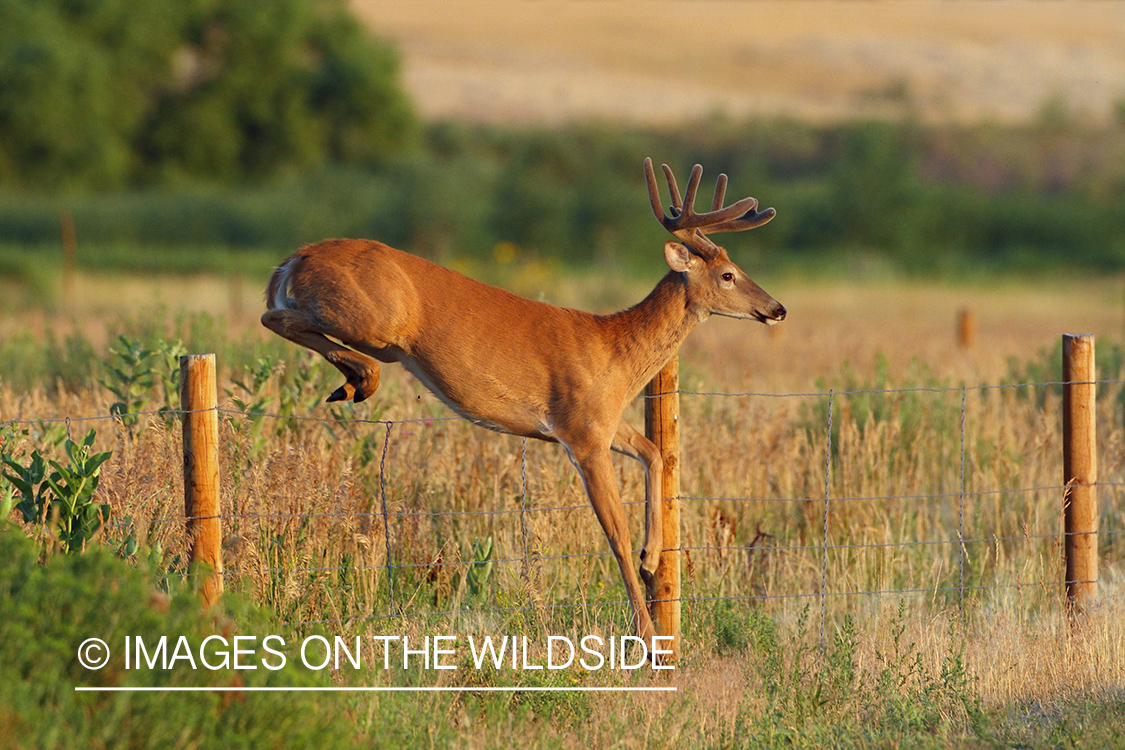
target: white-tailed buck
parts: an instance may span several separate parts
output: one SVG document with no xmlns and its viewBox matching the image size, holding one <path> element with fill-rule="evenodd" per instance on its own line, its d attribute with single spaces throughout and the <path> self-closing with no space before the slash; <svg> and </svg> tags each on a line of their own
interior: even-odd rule
<svg viewBox="0 0 1125 750">
<path fill-rule="evenodd" d="M 621 419 L 625 409 L 650 379 L 673 357 L 690 330 L 713 313 L 774 324 L 784 318 L 787 310 L 750 279 L 707 234 L 754 228 L 774 218 L 773 208 L 757 211 L 757 200 L 748 197 L 724 208 L 726 175 L 719 176 L 711 211 L 697 215 L 693 208 L 703 169 L 695 165 L 682 200 L 670 168 L 663 165 L 673 204 L 663 211 L 651 160 L 644 161 L 652 209 L 661 223 L 678 241 L 666 241 L 663 253 L 670 270 L 642 302 L 620 313 L 602 316 L 525 299 L 375 241 L 330 239 L 301 249 L 277 267 L 269 283 L 263 324 L 283 337 L 318 352 L 343 373 L 346 382 L 327 399 L 363 401 L 377 391 L 381 363 L 399 362 L 458 415 L 479 425 L 515 435 L 560 443 L 577 469 L 624 578 L 638 635 L 652 646 L 653 626 L 631 557 L 632 543 L 611 462 L 611 450 L 639 459 L 647 471 L 645 541 L 640 556 L 640 575 L 649 583 L 661 559 L 661 458 L 655 445 Z"/>
</svg>

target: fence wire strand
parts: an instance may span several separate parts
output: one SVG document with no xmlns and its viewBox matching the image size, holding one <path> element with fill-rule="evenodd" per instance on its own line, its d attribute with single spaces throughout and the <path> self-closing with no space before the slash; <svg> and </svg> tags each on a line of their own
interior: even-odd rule
<svg viewBox="0 0 1125 750">
<path fill-rule="evenodd" d="M 959 493 L 955 492 L 945 493 L 876 495 L 831 498 L 834 503 L 912 500 L 933 500 L 959 498 L 982 498 L 995 495 L 1011 495 L 1044 492 L 1066 492 L 1067 484 L 1014 487 Z M 486 510 L 421 511 L 404 510 L 388 511 L 387 517 L 391 519 L 415 517 L 478 516 L 543 513 L 592 509 L 588 502 L 570 505 Z M 309 519 L 367 518 L 371 513 L 359 511 L 295 512 L 258 512 L 224 513 L 219 517 L 226 519 Z M 733 496 L 679 495 L 672 498 L 678 501 L 724 503 L 798 503 L 823 502 L 823 498 L 795 497 L 755 497 Z M 176 515 L 143 519 L 146 524 L 178 523 L 215 517 Z M 1093 486 L 1113 489 L 1125 488 L 1125 482 L 1099 481 Z M 622 501 L 623 505 L 644 505 L 644 500 Z M 117 528 L 127 525 L 123 522 L 106 524 L 106 528 Z"/>
<path fill-rule="evenodd" d="M 527 605 L 514 605 L 502 607 L 485 607 L 461 610 L 443 610 L 404 612 L 396 616 L 386 615 L 372 615 L 302 621 L 289 621 L 282 624 L 289 626 L 304 626 L 377 621 L 394 617 L 409 618 L 436 617 L 470 617 L 478 615 L 511 613 L 528 610 Z M 677 601 L 688 604 L 710 602 L 718 598 L 731 601 L 754 601 L 819 598 L 825 595 L 821 592 L 799 592 L 762 595 L 757 594 L 713 596 L 683 596 L 655 601 Z M 881 589 L 837 591 L 828 592 L 826 596 L 841 597 L 869 597 L 895 595 L 949 594 L 959 589 L 951 587 L 922 587 L 902 589 Z M 968 591 L 991 591 L 1058 588 L 1066 584 L 1065 580 L 1040 580 L 970 586 Z M 546 610 L 565 610 L 581 608 L 630 607 L 629 600 L 611 600 L 555 603 L 543 605 Z M 1100 578 L 1101 583 L 1120 583 L 1125 579 Z M 1070 583 L 1088 583 L 1094 581 L 1073 581 Z"/>
<path fill-rule="evenodd" d="M 994 545 L 1007 542 L 1046 540 L 1056 541 L 1067 537 L 1083 535 L 1087 532 L 1061 532 L 1057 533 L 1029 534 L 1000 537 L 983 537 L 975 539 L 919 540 L 892 542 L 851 543 L 831 545 L 764 545 L 760 546 L 740 545 L 692 545 L 665 549 L 665 551 L 693 552 L 700 551 L 728 553 L 735 552 L 751 553 L 761 551 L 773 553 L 794 552 L 820 553 L 824 551 L 860 549 L 889 549 L 907 547 L 945 546 L 987 544 Z M 271 567 L 254 569 L 261 573 L 287 572 L 291 573 L 328 572 L 344 570 L 375 570 L 384 566 L 375 565 L 351 565 L 347 566 L 331 566 Z M 448 560 L 436 558 L 426 563 L 401 563 L 393 565 L 397 569 L 431 569 L 443 567 L 466 567 L 479 563 L 475 560 Z M 598 551 L 536 556 L 538 561 L 571 560 L 585 558 L 613 558 L 610 551 Z M 493 564 L 509 564 L 522 563 L 525 558 L 519 557 L 490 559 Z M 1124 529 L 1098 532 L 1104 536 L 1111 537 L 1125 533 Z M 224 575 L 235 576 L 237 571 L 225 570 Z"/>
<path fill-rule="evenodd" d="M 731 398 L 765 398 L 776 399 L 837 397 L 876 394 L 889 395 L 915 393 L 957 393 L 963 391 L 981 391 L 1055 387 L 1071 385 L 1125 385 L 1125 379 L 1099 379 L 1078 381 L 1045 381 L 939 387 L 869 388 L 842 390 L 791 392 L 723 391 L 700 391 L 679 389 L 674 392 L 684 396 Z M 358 417 L 341 418 L 286 414 L 266 411 L 247 411 L 220 406 L 215 410 L 222 415 L 250 418 L 269 418 L 277 420 L 331 424 L 366 424 L 371 425 L 412 424 L 462 421 L 458 416 L 445 416 L 406 418 L 390 420 Z M 125 413 L 78 416 L 67 415 L 39 418 L 20 418 L 0 420 L 0 425 L 38 425 L 56 423 L 101 421 L 112 421 L 145 416 L 160 417 L 189 415 L 190 410 L 170 409 L 166 408 Z M 667 394 L 641 395 L 636 396 L 638 401 L 661 397 Z"/>
</svg>

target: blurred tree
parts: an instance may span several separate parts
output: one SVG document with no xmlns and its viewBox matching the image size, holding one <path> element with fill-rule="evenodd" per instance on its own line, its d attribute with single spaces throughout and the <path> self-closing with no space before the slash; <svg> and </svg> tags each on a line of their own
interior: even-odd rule
<svg viewBox="0 0 1125 750">
<path fill-rule="evenodd" d="M 888 123 L 869 122 L 850 125 L 841 129 L 839 151 L 834 164 L 829 168 L 831 214 L 839 241 L 861 247 L 890 249 L 900 251 L 912 245 L 913 218 L 921 199 L 912 150 L 906 140 L 909 136 L 908 130 Z"/>
<path fill-rule="evenodd" d="M 118 186 L 145 182 L 257 180 L 284 170 L 332 161 L 376 163 L 400 149 L 413 130 L 412 110 L 398 82 L 397 57 L 392 49 L 368 35 L 337 0 L 182 0 L 8 0 L 0 4 L 0 184 L 41 189 Z"/>
</svg>

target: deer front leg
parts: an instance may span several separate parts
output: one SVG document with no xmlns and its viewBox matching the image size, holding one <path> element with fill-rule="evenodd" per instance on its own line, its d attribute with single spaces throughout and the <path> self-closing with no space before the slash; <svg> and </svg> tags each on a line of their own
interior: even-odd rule
<svg viewBox="0 0 1125 750">
<path fill-rule="evenodd" d="M 618 427 L 612 446 L 615 451 L 634 458 L 641 462 L 646 472 L 646 488 L 645 541 L 640 556 L 640 574 L 651 596 L 656 571 L 659 566 L 663 549 L 662 490 L 663 461 L 657 446 L 623 420 Z"/>
<path fill-rule="evenodd" d="M 609 451 L 602 449 L 583 455 L 575 455 L 568 444 L 568 450 L 579 471 L 595 513 L 602 527 L 620 569 L 633 612 L 633 619 L 637 635 L 651 648 L 655 631 L 647 608 L 646 601 L 631 560 L 632 552 L 630 536 L 624 510 L 620 500 Z"/>
</svg>

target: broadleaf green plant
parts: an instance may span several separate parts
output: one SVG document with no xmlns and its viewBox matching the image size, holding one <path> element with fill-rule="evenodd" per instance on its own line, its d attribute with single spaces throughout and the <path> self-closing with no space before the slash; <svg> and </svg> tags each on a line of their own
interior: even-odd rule
<svg viewBox="0 0 1125 750">
<path fill-rule="evenodd" d="M 86 545 L 100 530 L 110 516 L 111 510 L 109 505 L 94 502 L 102 465 L 112 456 L 112 452 L 92 453 L 91 449 L 97 433 L 92 429 L 78 443 L 67 437 L 64 448 L 69 462 L 64 465 L 53 459 L 47 459 L 37 450 L 33 451 L 29 462 L 25 465 L 7 453 L 0 456 L 4 467 L 2 475 L 14 488 L 21 500 L 13 507 L 19 511 L 25 523 L 45 526 L 52 518 L 55 522 L 56 539 L 65 553 L 81 552 Z M 9 489 L 8 498 L 14 498 Z M 53 470 L 47 473 L 48 466 Z"/>
</svg>

